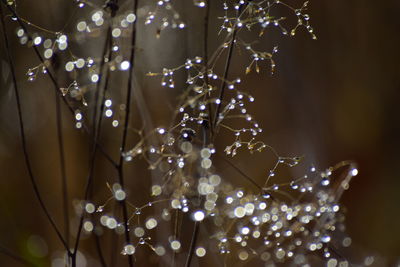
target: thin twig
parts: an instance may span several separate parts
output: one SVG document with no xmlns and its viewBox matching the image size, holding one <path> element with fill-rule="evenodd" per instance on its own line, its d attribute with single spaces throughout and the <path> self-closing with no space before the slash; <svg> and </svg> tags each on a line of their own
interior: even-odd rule
<svg viewBox="0 0 400 267">
<path fill-rule="evenodd" d="M 21 103 L 20 99 L 19 90 L 17 84 L 14 63 L 12 57 L 5 25 L 3 11 L 3 10 L 0 4 L 0 13 L 4 38 L 5 42 L 7 56 L 10 66 L 13 84 L 16 97 L 16 102 L 17 106 L 19 126 L 21 138 L 22 147 L 25 161 L 30 179 L 35 195 L 38 200 L 40 205 L 52 227 L 68 253 L 70 253 L 69 247 L 66 242 L 56 224 L 53 218 L 50 214 L 43 200 L 38 187 L 35 176 L 34 176 L 29 155 L 27 150 L 26 139 L 23 120 Z"/>
<path fill-rule="evenodd" d="M 44 60 L 36 46 L 32 46 L 33 49 L 36 55 L 45 68 L 47 74 L 54 86 L 57 93 L 61 96 L 62 96 L 62 92 L 60 91 L 60 87 L 54 76 L 50 70 L 46 65 Z M 22 29 L 23 29 L 27 36 L 29 41 L 33 40 L 31 35 L 26 27 L 23 22 L 17 14 L 15 10 L 9 5 L 7 4 L 6 0 L 2 0 L 3 4 L 6 6 L 18 23 Z M 106 152 L 101 146 L 101 145 L 97 143 L 96 145 L 97 145 L 99 150 L 106 159 L 115 167 L 118 165 L 114 162 L 114 161 Z M 74 116 L 75 116 L 75 112 L 71 105 L 67 102 L 66 98 L 62 97 L 62 99 L 64 103 L 67 107 L 70 113 Z M 89 133 L 89 130 L 86 124 L 83 124 L 83 128 L 85 132 Z"/>
<path fill-rule="evenodd" d="M 126 148 L 128 128 L 129 128 L 129 122 L 131 106 L 133 91 L 133 78 L 135 70 L 134 65 L 135 57 L 136 41 L 137 27 L 136 29 L 137 22 L 137 18 L 133 23 L 132 27 L 131 48 L 130 60 L 129 60 L 131 68 L 129 74 L 127 88 L 127 93 L 125 106 L 126 108 L 122 139 L 120 148 L 121 148 L 119 160 L 118 165 L 118 173 L 119 183 L 121 187 L 123 191 L 125 186 L 124 181 L 124 169 L 123 171 L 124 161 L 123 153 Z M 125 240 L 126 244 L 131 243 L 130 238 L 128 221 L 128 217 L 126 201 L 125 199 L 120 201 L 122 208 L 123 217 L 125 228 Z M 137 17 L 138 4 L 139 0 L 135 0 L 133 7 L 133 12 Z M 128 255 L 128 262 L 130 267 L 134 266 L 133 265 L 133 259 L 132 255 Z"/>
</svg>

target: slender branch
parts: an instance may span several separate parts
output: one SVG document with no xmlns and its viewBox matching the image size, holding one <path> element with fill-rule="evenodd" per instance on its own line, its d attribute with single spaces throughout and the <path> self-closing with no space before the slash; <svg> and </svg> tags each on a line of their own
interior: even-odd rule
<svg viewBox="0 0 400 267">
<path fill-rule="evenodd" d="M 122 190 L 124 190 L 124 173 L 123 169 L 124 163 L 123 151 L 126 149 L 127 137 L 128 130 L 132 98 L 133 90 L 132 86 L 133 84 L 133 78 L 135 70 L 134 65 L 135 58 L 136 40 L 137 29 L 136 27 L 137 23 L 137 19 L 133 22 L 132 29 L 131 45 L 130 64 L 131 68 L 129 74 L 127 88 L 127 92 L 126 101 L 125 105 L 126 109 L 124 125 L 122 139 L 120 148 L 121 148 L 119 160 L 118 165 L 118 173 L 119 183 L 121 186 Z M 130 244 L 130 238 L 128 220 L 127 207 L 125 199 L 120 201 L 122 208 L 123 217 L 125 228 L 125 240 L 126 244 Z M 133 6 L 133 12 L 137 17 L 137 12 L 139 0 L 135 0 Z M 130 267 L 134 266 L 133 265 L 133 259 L 132 255 L 128 255 L 128 262 Z"/>
<path fill-rule="evenodd" d="M 100 75 L 100 80 L 96 89 L 95 98 L 95 103 L 93 115 L 93 146 L 91 150 L 91 154 L 89 164 L 89 172 L 85 189 L 85 193 L 84 198 L 87 202 L 91 197 L 91 191 L 93 183 L 93 179 L 95 162 L 97 151 L 98 146 L 97 145 L 99 137 L 101 133 L 101 128 L 104 109 L 104 104 L 106 92 L 108 88 L 109 80 L 109 69 L 110 68 L 106 67 L 104 77 L 104 87 L 102 93 L 100 93 L 101 89 L 100 83 L 103 81 L 103 75 Z M 102 55 L 102 60 L 100 66 L 100 71 L 102 72 L 105 64 L 105 60 L 106 56 L 111 59 L 112 53 L 111 47 L 112 41 L 111 37 L 112 23 L 110 23 L 107 31 L 106 38 Z M 103 267 L 107 266 L 103 256 L 99 240 L 99 238 L 95 233 L 96 248 L 100 258 L 100 261 Z M 78 248 L 82 229 L 84 216 L 81 214 L 76 241 L 75 245 L 74 252 L 76 252 Z M 98 109 L 99 101 L 100 103 L 100 112 Z M 108 51 L 110 51 L 108 56 L 106 55 Z M 101 96 L 101 101 L 99 100 Z"/>
<path fill-rule="evenodd" d="M 208 76 L 208 27 L 209 21 L 210 5 L 210 1 L 206 1 L 205 4 L 206 4 L 205 11 L 203 33 L 204 31 L 203 41 L 204 39 L 203 48 L 203 54 L 205 70 L 205 84 L 208 91 L 208 83 L 209 85 Z M 194 252 L 198 237 L 199 230 L 200 226 L 200 222 L 196 221 L 195 222 L 188 254 L 185 265 L 186 267 L 190 267 Z M 212 115 L 211 102 L 208 106 L 209 113 L 209 117 L 210 125 L 205 121 L 202 126 L 203 132 L 203 147 L 207 146 L 208 140 L 207 136 L 213 136 L 212 118 L 211 117 Z M 201 202 L 203 202 L 203 198 L 201 198 Z"/>
<path fill-rule="evenodd" d="M 235 23 L 234 28 L 232 33 L 232 37 L 230 41 L 228 53 L 225 64 L 223 78 L 221 84 L 219 98 L 220 102 L 217 106 L 214 116 L 213 126 L 214 126 L 213 130 L 214 134 L 217 129 L 219 121 L 219 115 L 224 96 L 225 89 L 229 71 L 231 64 L 232 57 L 234 45 L 235 45 L 236 37 L 238 29 Z M 239 8 L 238 12 L 238 16 L 239 18 L 241 14 L 243 9 L 244 4 L 241 4 Z"/>
<path fill-rule="evenodd" d="M 70 226 L 69 222 L 68 199 L 68 186 L 66 172 L 65 160 L 64 139 L 62 129 L 62 116 L 60 102 L 60 96 L 55 93 L 56 111 L 56 120 L 57 136 L 59 152 L 60 168 L 61 180 L 62 186 L 63 204 L 64 216 L 65 238 L 66 242 L 69 248 Z"/>
<path fill-rule="evenodd" d="M 19 90 L 17 84 L 14 63 L 12 57 L 5 25 L 3 11 L 3 10 L 0 4 L 0 13 L 2 25 L 3 34 L 5 42 L 7 58 L 10 65 L 11 72 L 14 89 L 16 97 L 17 110 L 18 112 L 19 126 L 21 138 L 23 153 L 29 176 L 35 195 L 38 200 L 42 210 L 43 210 L 47 218 L 59 239 L 62 243 L 66 250 L 70 253 L 69 247 L 62 235 L 55 222 L 53 218 L 50 214 L 43 200 L 38 187 L 35 176 L 34 176 L 29 155 L 27 150 L 26 139 L 23 120 L 21 103 L 20 99 Z"/>
<path fill-rule="evenodd" d="M 20 256 L 16 254 L 15 254 L 4 247 L 0 245 L 0 253 L 1 253 L 13 259 L 18 262 L 27 266 L 31 266 L 33 267 L 37 266 L 35 264 Z"/>
<path fill-rule="evenodd" d="M 43 65 L 46 71 L 46 73 L 50 79 L 54 86 L 57 93 L 61 96 L 64 103 L 67 107 L 70 113 L 74 116 L 75 112 L 71 105 L 67 102 L 66 98 L 62 97 L 62 92 L 60 91 L 60 87 L 54 76 L 50 70 L 46 65 L 44 60 L 36 46 L 32 46 L 35 53 L 38 58 Z M 11 6 L 7 4 L 6 0 L 2 0 L 3 4 L 6 6 L 18 23 L 22 29 L 23 29 L 27 36 L 29 41 L 33 40 L 31 35 L 23 22 L 17 14 L 15 10 Z M 101 146 L 101 145 L 97 143 L 96 145 L 98 146 L 99 150 L 106 159 L 115 167 L 117 166 L 117 165 Z M 86 124 L 83 124 L 83 128 L 88 134 L 89 130 Z"/>
</svg>

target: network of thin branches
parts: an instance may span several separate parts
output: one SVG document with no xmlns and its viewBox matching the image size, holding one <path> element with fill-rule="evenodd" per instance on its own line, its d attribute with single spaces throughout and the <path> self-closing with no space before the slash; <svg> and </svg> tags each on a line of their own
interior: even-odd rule
<svg viewBox="0 0 400 267">
<path fill-rule="evenodd" d="M 293 178 L 278 170 L 298 166 L 303 157 L 283 156 L 259 137 L 263 129 L 250 112 L 255 99 L 242 83 L 250 74 L 271 75 L 277 66 L 274 57 L 278 50 L 278 43 L 265 51 L 258 40 L 273 31 L 290 38 L 303 29 L 312 39 L 316 39 L 307 10 L 308 2 L 269 0 L 190 1 L 197 12 L 192 17 L 180 15 L 184 0 L 135 1 L 116 1 L 75 0 L 68 3 L 75 9 L 63 29 L 54 32 L 19 15 L 17 0 L 2 0 L 2 25 L 9 63 L 13 77 L 25 160 L 32 186 L 43 211 L 64 248 L 64 253 L 52 254 L 51 266 L 116 266 L 115 261 L 128 266 L 201 266 L 209 264 L 216 266 L 272 266 L 279 265 L 302 266 L 347 266 L 352 263 L 343 254 L 344 248 L 350 246 L 351 240 L 345 233 L 344 218 L 339 201 L 342 194 L 358 171 L 354 163 L 345 161 L 320 171 L 314 166 L 304 167 L 303 176 Z M 65 231 L 55 221 L 43 198 L 27 147 L 23 111 L 19 95 L 25 88 L 20 88 L 10 45 L 10 38 L 18 38 L 19 43 L 35 53 L 38 64 L 27 69 L 26 77 L 31 83 L 44 78 L 55 91 L 57 135 L 61 173 Z M 175 66 L 158 65 L 156 69 L 137 70 L 137 56 L 144 48 L 138 48 L 138 31 L 152 28 L 154 42 L 164 34 L 186 30 L 196 23 L 203 32 L 196 35 L 203 52 Z M 88 137 L 90 156 L 87 178 L 79 196 L 73 202 L 67 186 L 74 180 L 65 173 L 71 163 L 65 161 L 63 124 L 71 124 Z M 167 116 L 169 120 L 164 126 L 154 125 L 149 110 L 157 109 L 147 105 L 141 90 L 143 80 L 160 80 L 160 90 L 170 90 L 176 99 L 176 106 Z M 263 177 L 252 177 L 231 161 L 239 155 L 246 157 L 269 157 L 274 163 L 272 167 L 260 166 Z M 96 157 L 103 157 L 114 174 L 106 179 L 98 179 Z M 249 59 L 242 67 L 242 77 L 233 77 L 231 70 L 233 60 L 238 53 Z M 118 136 L 113 149 L 118 152 L 116 157 L 103 142 L 105 135 Z M 217 33 L 221 41 L 215 50 L 209 51 L 209 35 Z M 104 237 L 112 237 L 111 263 L 105 255 Z M 126 175 L 130 165 L 145 165 L 146 172 Z M 130 187 L 130 180 L 147 180 L 147 188 Z M 211 28 L 209 20 L 218 17 L 220 28 Z M 12 28 L 17 36 L 7 36 L 6 26 Z M 72 116 L 62 116 L 61 109 L 67 109 Z M 227 166 L 232 170 L 228 175 L 220 166 Z M 149 264 L 148 259 L 155 256 L 161 258 Z M 102 49 L 89 49 L 96 46 Z"/>
</svg>

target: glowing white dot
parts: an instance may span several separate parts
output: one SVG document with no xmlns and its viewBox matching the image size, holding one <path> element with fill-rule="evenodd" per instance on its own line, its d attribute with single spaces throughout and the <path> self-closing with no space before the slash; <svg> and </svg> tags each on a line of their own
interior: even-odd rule
<svg viewBox="0 0 400 267">
<path fill-rule="evenodd" d="M 152 195 L 154 196 L 158 196 L 162 193 L 162 189 L 161 186 L 157 185 L 153 185 L 152 188 Z"/>
<path fill-rule="evenodd" d="M 82 119 L 82 114 L 78 112 L 78 113 L 75 114 L 76 121 L 77 119 L 78 121 Z"/>
<path fill-rule="evenodd" d="M 108 107 L 110 107 L 112 104 L 112 100 L 108 99 L 105 101 L 105 106 Z"/>
<path fill-rule="evenodd" d="M 238 255 L 239 259 L 245 261 L 243 260 L 247 260 L 249 255 L 248 256 L 248 252 L 243 250 L 244 251 L 241 251 Z"/>
<path fill-rule="evenodd" d="M 181 243 L 179 241 L 175 240 L 170 243 L 172 244 L 170 244 L 172 249 L 175 250 L 179 250 L 181 247 Z"/>
<path fill-rule="evenodd" d="M 98 82 L 99 79 L 99 75 L 97 74 L 93 74 L 91 77 L 91 81 L 94 83 Z"/>
<path fill-rule="evenodd" d="M 136 227 L 134 230 L 134 232 L 135 236 L 140 237 L 142 237 L 145 233 L 144 229 L 141 227 Z"/>
<path fill-rule="evenodd" d="M 358 169 L 354 168 L 351 170 L 351 175 L 354 176 L 358 175 Z"/>
<path fill-rule="evenodd" d="M 206 158 L 204 158 L 201 162 L 201 164 L 202 168 L 207 169 L 209 169 L 211 166 L 212 165 L 212 161 L 210 159 Z"/>
<path fill-rule="evenodd" d="M 200 210 L 196 211 L 193 214 L 193 219 L 196 221 L 201 221 L 205 218 L 205 214 L 204 211 Z"/>
<path fill-rule="evenodd" d="M 241 233 L 244 235 L 248 235 L 250 232 L 250 231 L 249 227 L 244 227 L 241 229 Z"/>
<path fill-rule="evenodd" d="M 127 15 L 126 19 L 129 23 L 133 23 L 136 19 L 136 18 L 135 14 L 131 13 Z"/>
<path fill-rule="evenodd" d="M 44 53 L 44 57 L 47 59 L 51 58 L 53 54 L 53 50 L 51 49 L 46 49 Z"/>
<path fill-rule="evenodd" d="M 128 61 L 125 61 L 121 62 L 120 66 L 121 70 L 128 70 L 130 66 L 130 62 Z"/>
<path fill-rule="evenodd" d="M 66 63 L 65 68 L 68 72 L 70 72 L 74 69 L 74 65 L 73 62 L 70 61 Z"/>
<path fill-rule="evenodd" d="M 214 186 L 218 186 L 219 185 L 221 181 L 221 177 L 218 175 L 211 175 L 209 178 L 209 180 L 210 184 Z"/>
<path fill-rule="evenodd" d="M 210 158 L 211 154 L 211 152 L 209 148 L 203 148 L 200 152 L 202 158 Z"/>
<path fill-rule="evenodd" d="M 206 252 L 206 250 L 202 247 L 198 247 L 196 250 L 196 254 L 198 257 L 202 257 L 205 256 Z"/>
<path fill-rule="evenodd" d="M 92 21 L 96 22 L 97 21 L 101 19 L 103 14 L 101 11 L 97 11 L 99 12 L 95 12 L 92 16 Z"/>
<path fill-rule="evenodd" d="M 85 231 L 90 232 L 94 229 L 93 223 L 89 221 L 86 221 L 83 226 Z"/>
<path fill-rule="evenodd" d="M 126 193 L 121 189 L 119 189 L 115 191 L 114 195 L 116 200 L 120 201 L 125 199 L 126 197 Z"/>
<path fill-rule="evenodd" d="M 117 221 L 113 218 L 108 218 L 106 222 L 106 224 L 108 228 L 113 229 L 117 227 Z"/>
<path fill-rule="evenodd" d="M 24 34 L 24 30 L 22 29 L 18 29 L 17 31 L 17 35 L 18 37 L 22 37 Z"/>
<path fill-rule="evenodd" d="M 44 48 L 50 48 L 52 45 L 52 40 L 48 39 L 46 39 L 43 44 Z"/>
<path fill-rule="evenodd" d="M 105 112 L 105 116 L 107 117 L 111 117 L 113 115 L 113 111 L 111 109 L 107 109 Z"/>
<path fill-rule="evenodd" d="M 101 26 L 104 22 L 104 20 L 105 19 L 101 18 L 99 19 L 95 22 L 96 26 Z"/>
<path fill-rule="evenodd" d="M 112 30 L 112 36 L 115 38 L 119 37 L 121 34 L 121 30 L 118 28 L 116 28 Z"/>
<path fill-rule="evenodd" d="M 236 207 L 234 211 L 234 215 L 238 218 L 241 218 L 245 216 L 246 212 L 244 208 L 245 207 L 239 206 L 237 207 Z"/>
<path fill-rule="evenodd" d="M 95 206 L 91 203 L 87 203 L 85 207 L 86 212 L 89 213 L 93 213 L 95 210 Z"/>
<path fill-rule="evenodd" d="M 75 63 L 76 67 L 79 68 L 83 68 L 85 64 L 85 60 L 81 58 L 79 58 Z"/>
<path fill-rule="evenodd" d="M 38 45 L 42 42 L 42 38 L 39 36 L 37 37 L 35 37 L 33 41 L 34 45 Z"/>
<path fill-rule="evenodd" d="M 61 50 L 65 50 L 67 47 L 68 46 L 66 42 L 62 43 L 59 43 L 58 45 L 58 49 Z"/>
<path fill-rule="evenodd" d="M 150 230 L 151 229 L 155 228 L 157 225 L 157 221 L 153 218 L 149 218 L 146 222 L 145 224 L 146 228 Z"/>
<path fill-rule="evenodd" d="M 77 30 L 81 32 L 85 30 L 87 26 L 87 25 L 85 21 L 82 21 L 78 23 L 77 26 Z"/>
<path fill-rule="evenodd" d="M 60 35 L 58 39 L 57 39 L 60 44 L 68 42 L 67 41 L 67 36 L 65 35 L 61 35 L 61 37 Z"/>
<path fill-rule="evenodd" d="M 133 245 L 129 244 L 125 246 L 123 250 L 122 254 L 129 255 L 133 255 L 135 252 L 135 247 Z"/>
</svg>

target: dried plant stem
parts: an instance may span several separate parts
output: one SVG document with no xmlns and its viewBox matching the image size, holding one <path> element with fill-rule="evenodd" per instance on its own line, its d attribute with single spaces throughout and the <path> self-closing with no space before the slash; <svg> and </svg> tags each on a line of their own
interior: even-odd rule
<svg viewBox="0 0 400 267">
<path fill-rule="evenodd" d="M 62 114 L 60 102 L 60 96 L 55 93 L 56 112 L 56 116 L 57 138 L 59 151 L 60 169 L 62 188 L 64 217 L 65 237 L 66 243 L 69 248 L 70 226 L 69 222 L 68 193 L 68 182 L 66 174 L 65 157 L 64 143 L 64 139 L 62 129 Z"/>
<path fill-rule="evenodd" d="M 45 64 L 44 60 L 36 46 L 32 46 L 33 49 L 36 55 L 41 63 L 45 67 L 46 71 L 46 73 L 50 79 L 56 91 L 60 96 L 67 107 L 69 111 L 72 115 L 75 115 L 75 112 L 71 105 L 67 102 L 66 98 L 62 97 L 62 94 L 60 90 L 60 87 L 54 76 L 49 69 Z M 7 4 L 6 0 L 2 0 L 3 3 L 8 9 L 12 14 L 12 16 L 17 19 L 16 20 L 21 28 L 23 29 L 27 36 L 29 41 L 32 41 L 32 37 L 28 30 L 21 19 L 17 14 L 15 10 L 9 5 Z M 106 151 L 102 148 L 100 144 L 95 144 L 97 145 L 99 150 L 106 159 L 116 168 L 117 164 Z M 85 132 L 89 132 L 88 126 L 85 124 L 83 124 L 83 128 Z"/>
<path fill-rule="evenodd" d="M 137 29 L 136 28 L 137 22 L 137 18 L 132 25 L 131 47 L 130 56 L 130 70 L 128 80 L 127 89 L 127 93 L 125 106 L 126 108 L 124 125 L 123 130 L 122 139 L 120 148 L 121 148 L 118 164 L 118 178 L 123 191 L 125 187 L 124 174 L 123 166 L 124 168 L 124 160 L 123 153 L 126 149 L 127 139 L 128 130 L 129 126 L 130 113 L 132 100 L 133 90 L 133 78 L 135 70 L 134 65 L 135 58 L 136 40 Z M 125 241 L 127 245 L 131 242 L 129 229 L 127 207 L 125 199 L 120 201 L 122 209 L 124 223 L 125 229 Z M 133 14 L 137 15 L 138 4 L 139 0 L 135 0 L 133 7 Z M 128 262 L 130 267 L 134 266 L 133 265 L 133 259 L 132 255 L 128 255 Z"/>
<path fill-rule="evenodd" d="M 228 53 L 225 64 L 222 82 L 221 82 L 219 98 L 221 103 L 217 105 L 216 111 L 214 115 L 213 125 L 213 129 L 214 137 L 215 139 L 215 134 L 217 130 L 219 121 L 219 115 L 221 107 L 222 102 L 223 104 L 224 92 L 226 87 L 226 83 L 231 63 L 233 52 L 234 47 L 236 39 L 237 29 L 236 25 L 235 25 L 233 30 L 231 39 L 229 45 Z M 239 18 L 242 11 L 243 5 L 241 5 L 238 11 L 238 16 Z"/>
<path fill-rule="evenodd" d="M 37 267 L 36 266 L 35 264 L 20 256 L 13 253 L 6 248 L 0 245 L 0 253 L 1 253 L 13 259 L 18 262 L 27 266 Z"/>
<path fill-rule="evenodd" d="M 97 147 L 98 141 L 101 131 L 102 114 L 104 110 L 104 103 L 105 93 L 107 90 L 109 78 L 109 72 L 107 67 L 104 75 L 105 79 L 103 93 L 100 93 L 101 88 L 99 84 L 96 89 L 95 98 L 95 104 L 93 114 L 93 126 L 92 130 L 93 134 L 93 144 L 91 150 L 91 154 L 89 162 L 89 172 L 85 189 L 84 201 L 88 201 L 91 197 L 91 191 L 93 183 L 94 174 L 95 162 L 98 146 Z M 111 23 L 108 28 L 106 38 L 102 55 L 102 60 L 100 66 L 100 72 L 102 72 L 105 64 L 106 53 L 110 50 L 111 40 Z M 74 253 L 76 253 L 78 249 L 80 239 L 83 226 L 84 213 L 82 213 L 80 217 L 79 225 L 74 249 Z M 102 266 L 105 267 L 106 265 L 102 251 L 98 235 L 94 232 L 95 238 L 96 248 L 99 255 Z M 100 113 L 98 107 L 100 101 Z M 99 101 L 100 96 L 103 100 Z M 110 51 L 109 57 L 111 57 L 111 53 Z M 102 81 L 102 75 L 100 75 L 101 79 Z"/>
<path fill-rule="evenodd" d="M 59 239 L 69 254 L 70 254 L 69 246 L 55 223 L 53 218 L 47 208 L 43 200 L 38 187 L 32 168 L 31 163 L 27 149 L 25 132 L 24 127 L 22 112 L 22 108 L 20 99 L 19 90 L 17 84 L 14 65 L 12 58 L 4 20 L 3 10 L 0 5 L 0 13 L 4 38 L 5 42 L 7 56 L 10 66 L 14 90 L 15 91 L 19 125 L 22 147 L 25 161 L 30 179 L 35 195 L 38 200 L 40 205 L 52 227 L 56 233 Z"/>
<path fill-rule="evenodd" d="M 203 30 L 204 34 L 203 39 L 203 57 L 205 70 L 204 74 L 205 80 L 206 90 L 208 90 L 209 81 L 208 80 L 208 29 L 210 9 L 210 1 L 205 1 L 206 6 L 203 26 Z M 196 221 L 194 223 L 194 229 L 193 229 L 191 241 L 185 265 L 186 267 L 190 267 L 198 237 L 200 222 Z M 212 117 L 211 119 L 212 113 L 212 108 L 211 103 L 208 105 L 209 119 L 209 124 L 205 121 L 202 126 L 203 132 L 203 147 L 207 146 L 208 140 L 208 136 L 213 137 L 213 130 Z"/>
</svg>

